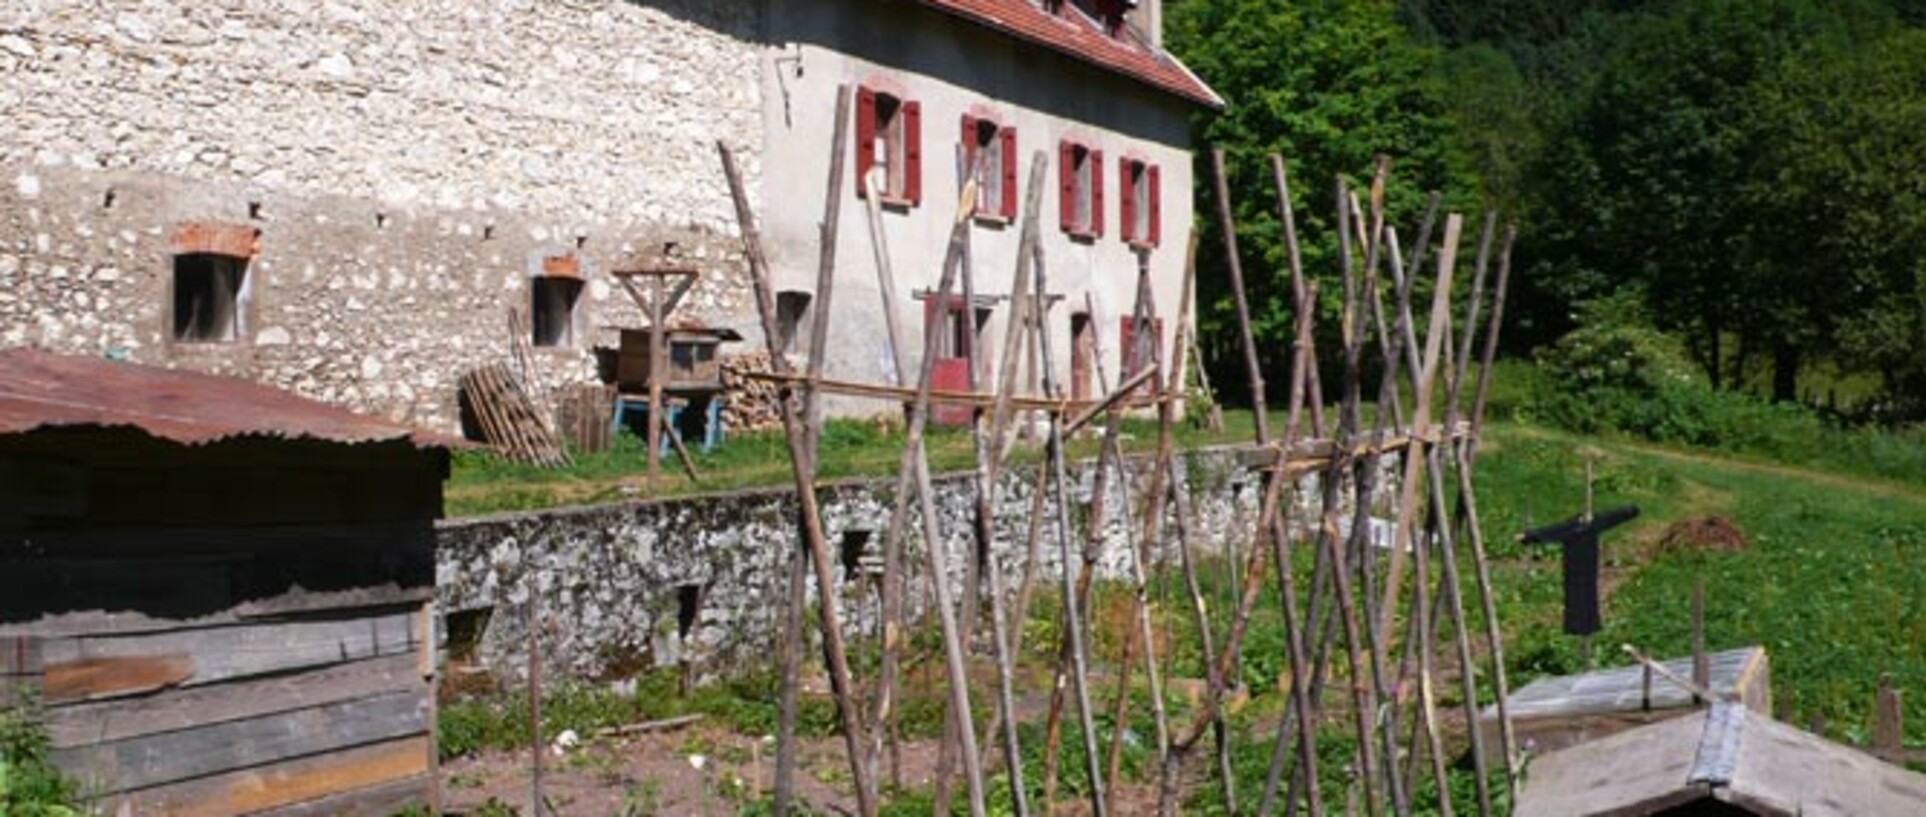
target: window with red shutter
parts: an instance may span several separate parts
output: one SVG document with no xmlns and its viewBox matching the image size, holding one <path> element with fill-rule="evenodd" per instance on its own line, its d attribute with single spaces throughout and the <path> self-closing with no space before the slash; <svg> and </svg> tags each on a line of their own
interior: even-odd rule
<svg viewBox="0 0 1926 817">
<path fill-rule="evenodd" d="M 1157 167 L 1135 159 L 1126 159 L 1120 163 L 1120 184 L 1121 236 L 1126 243 L 1139 248 L 1155 247 L 1160 241 L 1160 173 Z"/>
<path fill-rule="evenodd" d="M 900 141 L 903 158 L 903 197 L 912 205 L 920 204 L 922 196 L 921 103 L 914 101 L 906 101 L 901 104 L 902 123 Z"/>
<path fill-rule="evenodd" d="M 1076 154 L 1077 146 L 1073 143 L 1066 140 L 1060 142 L 1058 159 L 1059 179 L 1060 229 L 1065 232 L 1076 232 L 1078 225 L 1076 220 L 1077 182 Z"/>
<path fill-rule="evenodd" d="M 1103 165 L 1103 152 L 1099 150 L 1091 150 L 1086 161 L 1090 189 L 1088 219 L 1085 223 L 1087 233 L 1100 238 L 1104 233 L 1104 186 L 1102 169 Z"/>
<path fill-rule="evenodd" d="M 1066 139 L 1060 145 L 1060 219 L 1063 230 L 1078 238 L 1100 237 L 1103 233 L 1103 152 Z"/>
<path fill-rule="evenodd" d="M 1017 200 L 1019 196 L 1018 178 L 1018 154 L 1015 127 L 1004 127 L 1000 134 L 1002 190 L 1001 215 L 1005 219 L 1013 222 L 1017 214 Z"/>
<path fill-rule="evenodd" d="M 866 197 L 870 191 L 869 178 L 872 170 L 880 169 L 880 194 L 885 202 L 915 205 L 921 200 L 921 104 L 867 87 L 859 87 L 857 95 L 856 126 L 856 187 L 858 195 Z"/>
<path fill-rule="evenodd" d="M 1161 244 L 1161 193 L 1160 168 L 1154 165 L 1147 169 L 1147 199 L 1148 243 L 1153 247 Z"/>
<path fill-rule="evenodd" d="M 869 87 L 858 87 L 855 129 L 856 139 L 856 189 L 859 197 L 866 197 L 869 172 L 876 164 L 877 100 L 877 93 Z"/>
<path fill-rule="evenodd" d="M 994 120 L 965 115 L 963 119 L 962 140 L 966 172 L 972 174 L 978 185 L 975 215 L 980 218 L 1009 220 L 1014 218 L 1016 190 L 1014 175 L 1015 136 L 1013 128 L 1004 127 Z"/>
</svg>

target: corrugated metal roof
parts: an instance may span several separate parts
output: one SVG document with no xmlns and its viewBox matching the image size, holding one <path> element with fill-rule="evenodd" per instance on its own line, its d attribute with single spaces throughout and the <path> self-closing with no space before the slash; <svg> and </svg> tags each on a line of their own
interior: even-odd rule
<svg viewBox="0 0 1926 817">
<path fill-rule="evenodd" d="M 924 4 L 941 9 L 1135 79 L 1200 104 L 1214 108 L 1223 108 L 1224 100 L 1170 54 L 1143 43 L 1128 34 L 1113 37 L 1074 9 L 1055 15 L 1038 7 L 1028 0 L 921 0 Z"/>
<path fill-rule="evenodd" d="M 349 444 L 404 440 L 423 448 L 457 447 L 463 442 L 310 400 L 285 391 L 239 379 L 87 357 L 67 356 L 25 348 L 0 351 L 0 434 L 17 434 L 43 429 L 70 427 L 135 427 L 157 438 L 188 444 L 199 444 L 239 437 L 310 439 Z"/>
</svg>

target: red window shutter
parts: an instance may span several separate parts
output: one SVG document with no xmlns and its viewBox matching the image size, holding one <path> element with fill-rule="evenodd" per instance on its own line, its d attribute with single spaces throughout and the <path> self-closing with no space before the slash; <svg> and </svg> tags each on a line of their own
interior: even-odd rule
<svg viewBox="0 0 1926 817">
<path fill-rule="evenodd" d="M 1074 232 L 1077 227 L 1075 223 L 1076 170 L 1075 163 L 1075 146 L 1068 141 L 1060 141 L 1059 147 L 1060 207 L 1060 229 L 1067 232 Z"/>
<path fill-rule="evenodd" d="M 1153 165 L 1148 168 L 1146 172 L 1147 177 L 1149 210 L 1148 219 L 1148 241 L 1153 247 L 1161 244 L 1161 196 L 1160 171 L 1159 167 Z"/>
<path fill-rule="evenodd" d="M 1001 204 L 1001 214 L 1005 219 L 1014 220 L 1017 214 L 1018 186 L 1018 161 L 1016 131 L 1014 127 L 1005 127 L 1000 131 L 1002 168 L 1001 166 L 1003 196 Z"/>
<path fill-rule="evenodd" d="M 1119 166 L 1120 228 L 1120 238 L 1127 243 L 1136 241 L 1136 216 L 1133 162 L 1128 159 L 1120 159 Z"/>
<path fill-rule="evenodd" d="M 876 95 L 873 89 L 859 86 L 857 93 L 856 121 L 855 125 L 856 155 L 855 169 L 856 175 L 856 189 L 859 197 L 867 197 L 866 181 L 867 175 L 874 165 L 874 144 L 876 128 Z"/>
<path fill-rule="evenodd" d="M 1132 365 L 1134 356 L 1137 333 L 1134 317 L 1130 315 L 1120 316 L 1120 338 L 1118 346 L 1120 350 L 1119 371 L 1122 377 L 1127 378 L 1135 374 L 1137 370 Z"/>
<path fill-rule="evenodd" d="M 903 126 L 903 138 L 905 157 L 904 180 L 904 197 L 912 204 L 919 204 L 922 197 L 922 156 L 921 145 L 920 102 L 906 101 L 902 103 L 900 115 L 904 117 Z"/>
<path fill-rule="evenodd" d="M 1092 150 L 1089 155 L 1092 171 L 1090 175 L 1091 185 L 1090 219 L 1089 230 L 1091 234 L 1100 237 L 1104 234 L 1104 222 L 1103 154 L 1101 150 Z"/>
<path fill-rule="evenodd" d="M 961 116 L 960 143 L 963 147 L 964 167 L 965 179 L 974 173 L 974 167 L 978 159 L 978 146 L 976 136 L 978 120 L 969 114 L 965 114 Z"/>
</svg>

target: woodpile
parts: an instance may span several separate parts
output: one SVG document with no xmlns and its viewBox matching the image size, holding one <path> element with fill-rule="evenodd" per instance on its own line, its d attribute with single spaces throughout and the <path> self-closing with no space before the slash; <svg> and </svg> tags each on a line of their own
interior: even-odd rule
<svg viewBox="0 0 1926 817">
<path fill-rule="evenodd" d="M 459 382 L 462 399 L 473 411 L 487 443 L 509 458 L 545 467 L 560 468 L 568 465 L 568 456 L 557 437 L 543 420 L 528 392 L 505 364 L 496 363 L 478 367 L 462 375 Z"/>
<path fill-rule="evenodd" d="M 775 428 L 781 424 L 781 408 L 779 402 L 779 384 L 768 380 L 754 379 L 744 375 L 748 372 L 765 373 L 773 371 L 768 351 L 755 351 L 726 357 L 722 362 L 722 377 L 726 402 L 723 409 L 724 427 L 734 432 Z"/>
</svg>

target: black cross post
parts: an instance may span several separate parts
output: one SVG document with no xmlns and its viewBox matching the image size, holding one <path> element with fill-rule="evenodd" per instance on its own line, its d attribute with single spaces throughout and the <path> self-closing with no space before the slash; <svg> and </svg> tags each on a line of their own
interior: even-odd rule
<svg viewBox="0 0 1926 817">
<path fill-rule="evenodd" d="M 1590 659 L 1590 637 L 1602 627 L 1598 581 L 1600 566 L 1600 534 L 1636 517 L 1639 513 L 1637 506 L 1625 506 L 1594 515 L 1587 513 L 1566 521 L 1526 531 L 1519 540 L 1526 544 L 1554 544 L 1563 547 L 1564 615 L 1564 632 L 1583 637 L 1587 663 Z"/>
</svg>

